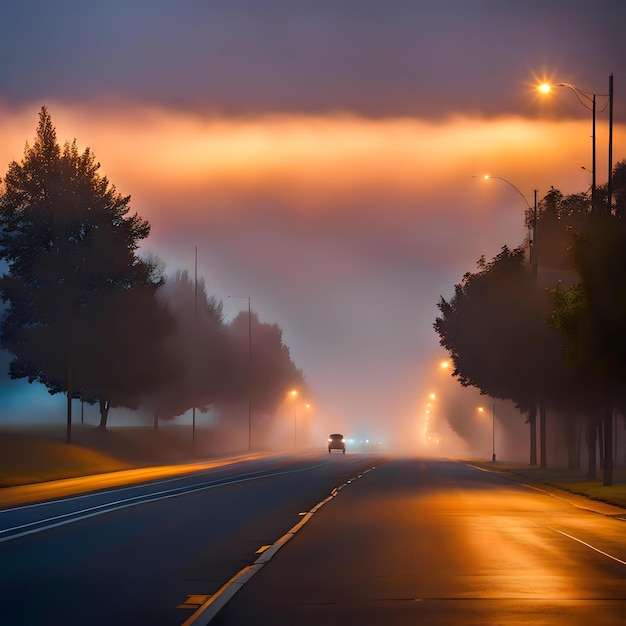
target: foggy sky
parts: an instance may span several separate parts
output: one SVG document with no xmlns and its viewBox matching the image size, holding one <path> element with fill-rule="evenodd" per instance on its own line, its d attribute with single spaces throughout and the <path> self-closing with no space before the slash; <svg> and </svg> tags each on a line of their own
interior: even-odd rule
<svg viewBox="0 0 626 626">
<path fill-rule="evenodd" d="M 622 35 L 626 6 L 614 1 L 454 1 L 200 2 L 2 2 L 0 14 L 0 176 L 34 136 L 39 107 L 48 105 L 60 142 L 76 138 L 80 148 L 90 147 L 118 192 L 132 195 L 131 207 L 152 223 L 152 235 L 143 247 L 166 261 L 168 273 L 192 268 L 195 248 L 208 291 L 223 301 L 229 318 L 245 305 L 227 295 L 249 296 L 262 321 L 280 324 L 294 359 L 313 391 L 320 436 L 328 430 L 399 431 L 407 440 L 420 438 L 426 393 L 442 383 L 436 364 L 442 354 L 432 327 L 440 295 L 447 296 L 483 253 L 491 258 L 503 245 L 516 246 L 524 241 L 522 197 L 505 184 L 471 178 L 486 172 L 511 180 L 531 204 L 534 188 L 542 197 L 552 184 L 567 194 L 588 189 L 591 146 L 590 115 L 567 89 L 541 102 L 531 88 L 541 77 L 605 95 L 611 71 L 615 76 L 615 162 L 625 158 L 626 44 Z M 598 184 L 606 181 L 606 111 L 598 114 Z M 23 408 L 42 397 L 32 386 L 24 395 Z"/>
</svg>

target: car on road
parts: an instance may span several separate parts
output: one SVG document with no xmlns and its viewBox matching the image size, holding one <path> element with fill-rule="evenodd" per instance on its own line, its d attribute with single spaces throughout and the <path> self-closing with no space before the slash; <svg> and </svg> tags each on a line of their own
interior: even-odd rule
<svg viewBox="0 0 626 626">
<path fill-rule="evenodd" d="M 333 449 L 337 449 L 342 451 L 345 455 L 345 440 L 343 435 L 338 433 L 333 434 L 329 435 L 328 442 L 328 449 L 329 455 Z"/>
</svg>

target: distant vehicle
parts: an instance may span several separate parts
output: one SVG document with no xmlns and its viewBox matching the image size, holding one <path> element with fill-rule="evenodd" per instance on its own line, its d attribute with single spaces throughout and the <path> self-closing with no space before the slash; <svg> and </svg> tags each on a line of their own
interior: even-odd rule
<svg viewBox="0 0 626 626">
<path fill-rule="evenodd" d="M 342 434 L 335 433 L 330 435 L 328 439 L 328 451 L 330 455 L 332 449 L 336 449 L 341 450 L 345 455 L 345 440 Z"/>
</svg>

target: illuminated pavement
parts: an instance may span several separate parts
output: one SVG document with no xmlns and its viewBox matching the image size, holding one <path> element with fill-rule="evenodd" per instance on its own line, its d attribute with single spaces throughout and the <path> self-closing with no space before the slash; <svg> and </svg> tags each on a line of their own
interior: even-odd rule
<svg viewBox="0 0 626 626">
<path fill-rule="evenodd" d="M 349 624 L 508 625 L 613 625 L 626 623 L 626 522 L 618 518 L 625 512 L 615 508 L 605 509 L 604 514 L 592 512 L 546 493 L 460 463 L 437 461 L 399 460 L 383 464 L 339 494 L 259 572 L 249 580 L 211 621 L 212 625 L 272 624 L 277 625 Z"/>
</svg>

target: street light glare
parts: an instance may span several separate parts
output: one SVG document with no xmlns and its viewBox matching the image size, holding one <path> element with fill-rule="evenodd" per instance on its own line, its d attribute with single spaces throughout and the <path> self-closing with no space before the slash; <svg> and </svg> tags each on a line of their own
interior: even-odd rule
<svg viewBox="0 0 626 626">
<path fill-rule="evenodd" d="M 538 90 L 542 93 L 546 94 L 550 92 L 552 88 L 550 84 L 545 82 L 543 83 L 542 83 L 538 86 Z"/>
</svg>

